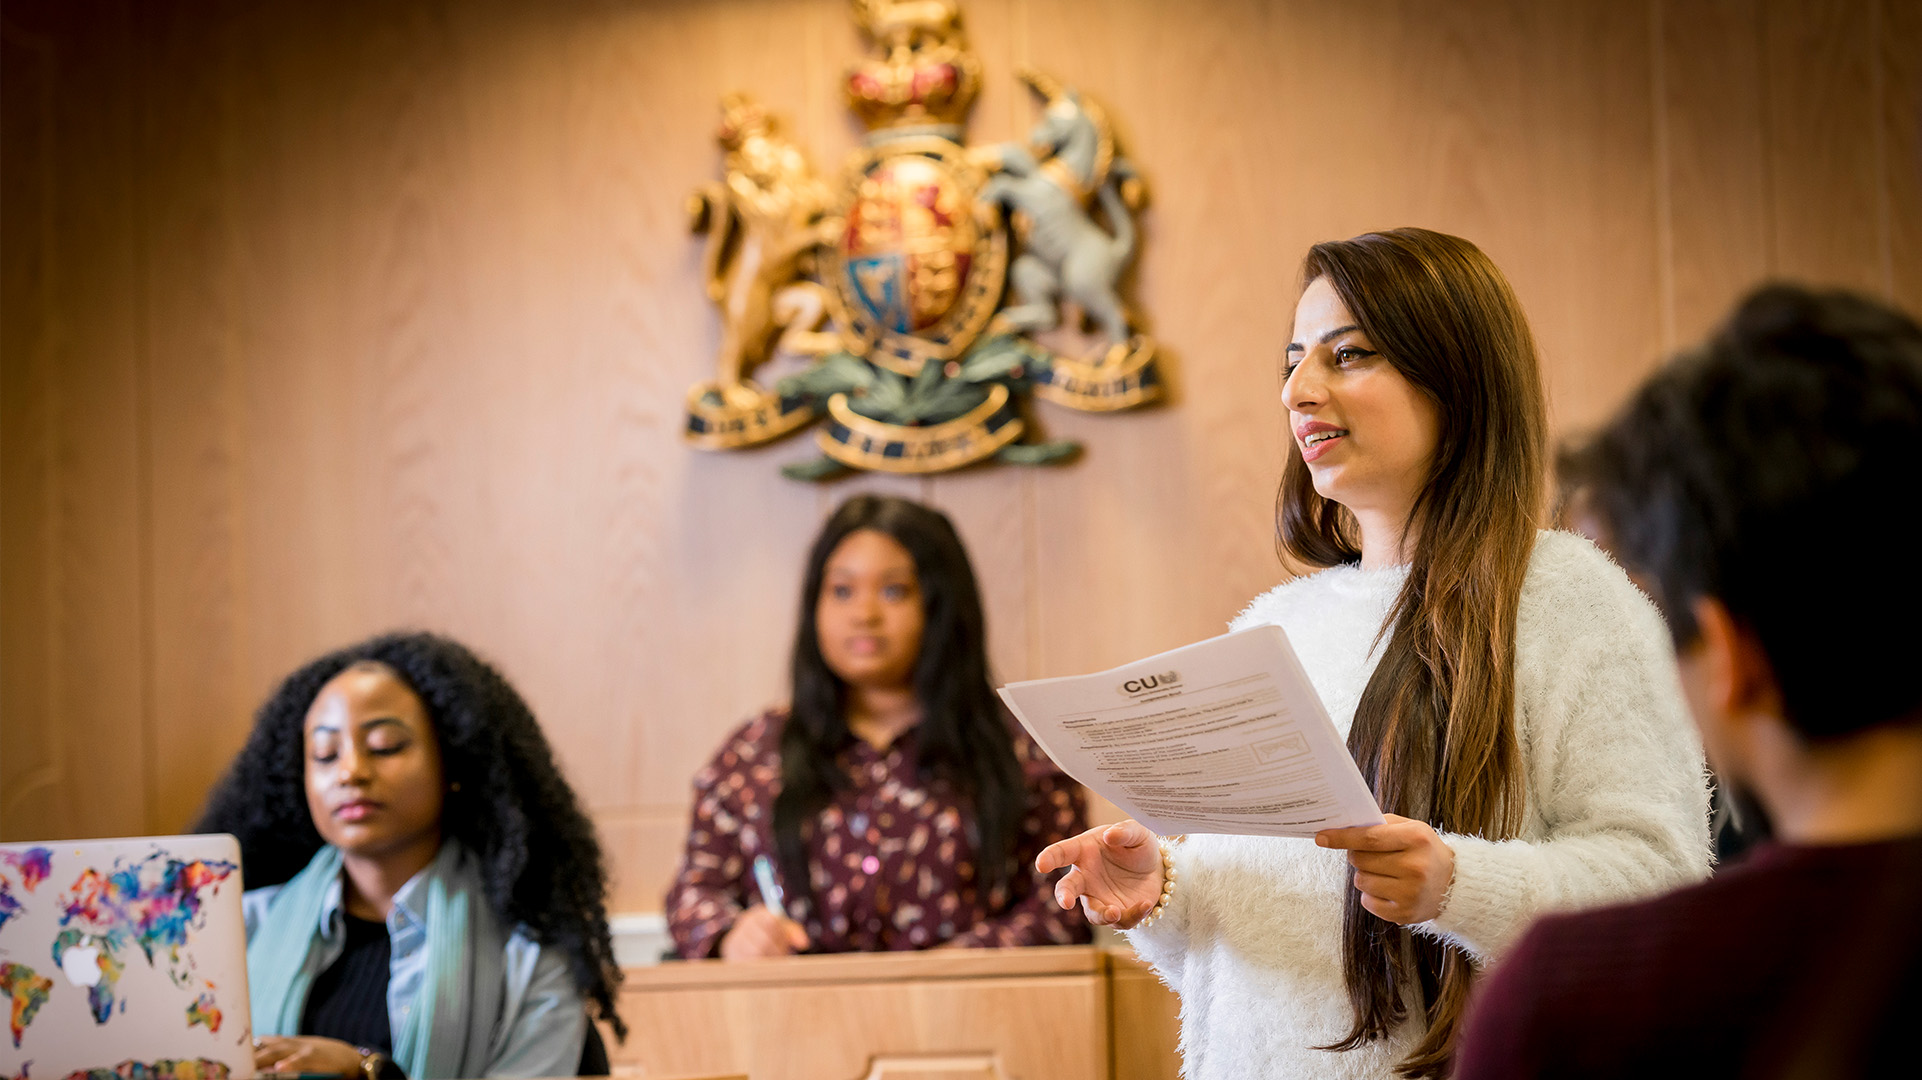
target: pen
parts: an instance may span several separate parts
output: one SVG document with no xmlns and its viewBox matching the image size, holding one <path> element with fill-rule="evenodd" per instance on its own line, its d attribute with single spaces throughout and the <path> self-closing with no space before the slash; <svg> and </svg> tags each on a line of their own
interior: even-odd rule
<svg viewBox="0 0 1922 1080">
<path fill-rule="evenodd" d="M 769 910 L 786 918 L 785 900 L 783 890 L 775 877 L 772 861 L 763 853 L 753 859 L 753 869 L 756 882 L 764 904 Z"/>
</svg>

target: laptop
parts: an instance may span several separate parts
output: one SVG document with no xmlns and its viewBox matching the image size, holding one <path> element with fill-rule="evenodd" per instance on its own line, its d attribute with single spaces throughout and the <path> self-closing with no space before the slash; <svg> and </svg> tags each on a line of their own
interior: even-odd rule
<svg viewBox="0 0 1922 1080">
<path fill-rule="evenodd" d="M 8 1028 L 0 1036 L 0 1077 L 34 1080 L 246 1080 L 254 1076 L 241 897 L 243 887 L 238 842 L 229 835 L 0 844 L 0 1003 L 7 1004 Z"/>
</svg>

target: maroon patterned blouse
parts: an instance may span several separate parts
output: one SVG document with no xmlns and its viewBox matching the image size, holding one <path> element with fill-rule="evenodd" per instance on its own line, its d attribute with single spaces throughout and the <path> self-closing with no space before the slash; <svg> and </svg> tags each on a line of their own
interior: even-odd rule
<svg viewBox="0 0 1922 1080">
<path fill-rule="evenodd" d="M 975 890 L 975 853 L 964 824 L 962 805 L 945 782 L 918 777 L 911 729 L 883 753 L 858 738 L 838 756 L 853 782 L 803 830 L 817 904 L 805 903 L 805 891 L 782 879 L 789 915 L 804 926 L 815 952 L 909 950 L 940 946 L 1014 946 L 1081 943 L 1090 939 L 1087 924 L 1078 911 L 1065 911 L 1052 901 L 1052 884 L 1031 869 L 1040 849 L 1082 829 L 1086 796 L 1023 732 L 1015 732 L 1015 751 L 1027 781 L 1031 801 L 1016 838 L 1017 869 L 1000 906 L 991 908 Z M 752 873 L 755 855 L 766 854 L 779 867 L 772 831 L 772 805 L 781 781 L 780 738 L 786 711 L 772 710 L 737 730 L 695 778 L 695 804 L 683 862 L 667 897 L 667 921 L 678 952 L 684 958 L 712 957 L 739 912 L 761 901 Z"/>
</svg>

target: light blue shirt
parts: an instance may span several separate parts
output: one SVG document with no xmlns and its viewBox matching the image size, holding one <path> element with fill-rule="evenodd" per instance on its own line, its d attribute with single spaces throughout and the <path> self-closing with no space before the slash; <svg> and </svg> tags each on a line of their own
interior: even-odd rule
<svg viewBox="0 0 1922 1080">
<path fill-rule="evenodd" d="M 542 948 L 525 926 L 518 926 L 504 947 L 505 983 L 501 1022 L 492 1041 L 486 1077 L 521 1078 L 564 1077 L 576 1075 L 585 1042 L 588 1021 L 584 1001 L 572 978 L 568 958 L 559 951 Z M 408 881 L 396 895 L 385 920 L 392 946 L 387 996 L 390 1028 L 400 1031 L 427 975 L 424 871 Z M 345 947 L 342 887 L 337 878 L 332 884 L 316 930 L 322 946 L 315 971 L 324 971 L 339 959 Z M 242 897 L 249 942 L 281 887 L 274 885 L 248 891 Z"/>
</svg>

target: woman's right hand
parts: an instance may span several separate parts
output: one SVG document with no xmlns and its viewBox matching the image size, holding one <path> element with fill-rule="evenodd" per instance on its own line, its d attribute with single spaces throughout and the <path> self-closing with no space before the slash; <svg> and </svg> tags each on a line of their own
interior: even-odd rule
<svg viewBox="0 0 1922 1080">
<path fill-rule="evenodd" d="M 1159 903 L 1164 883 L 1160 847 L 1155 834 L 1132 819 L 1111 825 L 1097 827 L 1045 848 L 1036 860 L 1036 870 L 1045 873 L 1067 865 L 1073 868 L 1054 885 L 1054 896 L 1062 908 L 1071 908 L 1078 900 L 1091 923 L 1131 929 Z"/>
<path fill-rule="evenodd" d="M 796 922 L 772 911 L 763 905 L 755 905 L 742 913 L 721 940 L 719 954 L 724 959 L 733 960 L 767 958 L 788 955 L 808 948 L 809 940 L 805 930 Z"/>
</svg>

